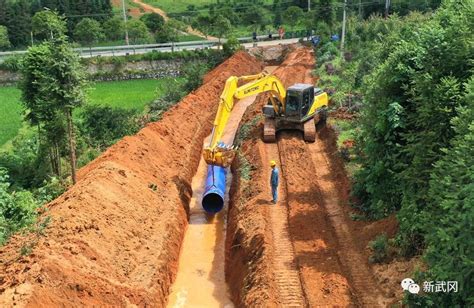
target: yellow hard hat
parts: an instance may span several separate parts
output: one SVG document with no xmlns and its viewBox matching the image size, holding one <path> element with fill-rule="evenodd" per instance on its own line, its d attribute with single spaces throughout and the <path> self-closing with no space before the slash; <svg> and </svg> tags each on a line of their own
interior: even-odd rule
<svg viewBox="0 0 474 308">
<path fill-rule="evenodd" d="M 271 160 L 270 162 L 270 166 L 272 167 L 276 166 L 276 164 L 275 160 Z"/>
</svg>

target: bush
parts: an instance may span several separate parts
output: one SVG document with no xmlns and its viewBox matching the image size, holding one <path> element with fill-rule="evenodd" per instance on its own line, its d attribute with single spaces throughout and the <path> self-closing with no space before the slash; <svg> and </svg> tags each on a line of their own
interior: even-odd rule
<svg viewBox="0 0 474 308">
<path fill-rule="evenodd" d="M 182 75 L 186 76 L 186 81 L 184 85 L 184 90 L 188 92 L 192 91 L 196 89 L 202 85 L 204 75 L 205 75 L 209 68 L 208 64 L 201 61 L 192 61 L 183 65 L 182 71 Z"/>
<path fill-rule="evenodd" d="M 242 46 L 238 40 L 238 39 L 232 36 L 223 44 L 223 51 L 226 56 L 230 56 L 234 54 L 236 52 L 242 49 Z"/>
<path fill-rule="evenodd" d="M 33 194 L 27 191 L 20 190 L 14 191 L 10 190 L 9 176 L 4 168 L 0 168 L 0 244 L 4 244 L 12 234 L 18 230 L 31 224 L 35 221 L 37 215 L 36 210 L 39 206 L 38 202 L 34 199 Z"/>
<path fill-rule="evenodd" d="M 465 99 L 469 105 L 459 110 L 459 116 L 452 120 L 457 136 L 452 140 L 451 148 L 442 149 L 446 156 L 436 163 L 430 179 L 429 192 L 430 201 L 423 214 L 423 230 L 426 235 L 426 254 L 425 259 L 430 268 L 425 274 L 425 280 L 434 281 L 450 281 L 455 280 L 459 282 L 459 291 L 455 293 L 432 293 L 428 295 L 437 307 L 453 307 L 457 305 L 465 307 L 474 307 L 474 297 L 472 291 L 474 287 L 474 274 L 472 270 L 474 265 L 474 243 L 473 239 L 474 203 L 474 78 L 470 78 Z"/>
<path fill-rule="evenodd" d="M 150 121 L 157 121 L 161 119 L 164 112 L 165 112 L 174 105 L 181 100 L 185 92 L 182 85 L 176 81 L 174 83 L 169 85 L 165 93 L 161 97 L 157 98 L 148 104 L 148 113 Z"/>
<path fill-rule="evenodd" d="M 27 189 L 38 187 L 42 185 L 43 181 L 47 179 L 50 170 L 47 160 L 46 147 L 38 145 L 38 138 L 36 134 L 32 133 L 22 134 L 15 137 L 12 142 L 12 149 L 9 151 L 4 151 L 0 152 L 0 166 L 4 167 L 7 171 L 9 176 L 9 181 L 14 188 Z"/>
<path fill-rule="evenodd" d="M 138 111 L 119 108 L 115 108 L 108 106 L 101 106 L 87 105 L 80 114 L 80 119 L 79 128 L 82 134 L 87 138 L 90 145 L 103 149 L 111 145 L 124 136 L 133 134 L 137 132 L 139 128 L 138 119 Z"/>
<path fill-rule="evenodd" d="M 18 55 L 17 56 L 13 56 L 7 57 L 4 61 L 0 63 L 0 69 L 12 72 L 17 72 L 20 70 L 21 66 L 21 64 L 22 56 Z"/>
<path fill-rule="evenodd" d="M 376 237 L 376 239 L 370 242 L 369 245 L 372 250 L 373 253 L 369 260 L 371 262 L 376 263 L 380 263 L 386 260 L 386 259 L 388 255 L 388 240 L 386 234 L 381 234 Z"/>
</svg>

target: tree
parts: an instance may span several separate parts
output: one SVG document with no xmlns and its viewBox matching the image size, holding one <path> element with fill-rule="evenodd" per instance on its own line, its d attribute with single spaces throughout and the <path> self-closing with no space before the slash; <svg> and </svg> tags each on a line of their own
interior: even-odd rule
<svg viewBox="0 0 474 308">
<path fill-rule="evenodd" d="M 0 50 L 4 50 L 9 48 L 11 46 L 8 35 L 8 31 L 6 27 L 0 25 Z"/>
<path fill-rule="evenodd" d="M 232 27 L 230 21 L 222 15 L 218 15 L 214 20 L 212 24 L 213 31 L 218 38 L 219 40 L 219 46 L 221 42 L 221 38 L 228 34 L 230 31 Z"/>
<path fill-rule="evenodd" d="M 453 280 L 452 276 L 459 282 L 459 292 L 439 293 L 433 293 L 427 294 L 438 307 L 450 307 L 459 306 L 472 307 L 474 303 L 472 292 L 474 285 L 474 276 L 472 272 L 472 263 L 474 259 L 474 247 L 472 223 L 474 219 L 474 159 L 474 77 L 466 84 L 467 92 L 465 97 L 466 107 L 458 108 L 459 116 L 451 121 L 457 136 L 452 140 L 450 149 L 443 149 L 445 156 L 435 164 L 430 177 L 429 200 L 428 206 L 425 210 L 424 216 L 427 247 L 426 260 L 429 266 L 427 273 L 427 280 L 434 281 Z"/>
<path fill-rule="evenodd" d="M 263 9 L 261 5 L 257 5 L 255 4 L 250 7 L 245 9 L 241 14 L 241 18 L 244 23 L 249 25 L 253 25 L 253 26 L 256 31 L 259 26 L 262 27 L 266 25 L 268 23 L 266 11 Z"/>
<path fill-rule="evenodd" d="M 142 20 L 148 28 L 152 33 L 156 33 L 162 29 L 165 23 L 165 22 L 164 18 L 160 15 L 156 13 L 149 13 L 142 15 L 140 18 L 141 22 Z"/>
<path fill-rule="evenodd" d="M 32 23 L 33 33 L 37 39 L 41 40 L 50 39 L 60 36 L 65 34 L 67 30 L 65 19 L 56 12 L 48 10 L 44 10 L 36 13 L 32 18 Z"/>
<path fill-rule="evenodd" d="M 283 14 L 283 20 L 292 28 L 296 25 L 303 14 L 303 13 L 302 9 L 296 6 L 290 6 Z"/>
<path fill-rule="evenodd" d="M 334 0 L 320 0 L 319 3 L 319 7 L 315 9 L 314 10 L 315 15 L 314 19 L 318 22 L 322 21 L 328 25 L 332 28 L 334 24 L 335 20 L 335 9 Z"/>
<path fill-rule="evenodd" d="M 171 27 L 167 22 L 155 35 L 155 39 L 157 43 L 176 42 L 178 39 L 178 34 L 176 29 Z"/>
<path fill-rule="evenodd" d="M 103 33 L 102 28 L 99 22 L 93 19 L 88 18 L 84 18 L 77 24 L 74 30 L 74 36 L 75 40 L 85 45 L 89 46 L 101 40 L 105 37 Z"/>
<path fill-rule="evenodd" d="M 31 6 L 29 0 L 19 0 L 11 2 L 7 1 L 6 16 L 7 14 L 7 25 L 9 37 L 10 41 L 13 46 L 26 46 L 30 43 L 31 31 Z M 1 10 L 4 10 L 3 6 Z"/>
<path fill-rule="evenodd" d="M 76 183 L 76 163 L 74 126 L 72 120 L 72 113 L 74 109 L 84 103 L 85 73 L 80 63 L 79 57 L 67 42 L 65 35 L 44 42 L 39 45 L 30 48 L 24 57 L 22 65 L 22 79 L 20 86 L 22 93 L 22 100 L 25 107 L 29 112 L 31 117 L 43 125 L 49 140 L 58 135 L 57 125 L 62 128 L 65 121 L 69 150 L 72 182 Z"/>
<path fill-rule="evenodd" d="M 201 31 L 207 36 L 212 29 L 212 21 L 209 15 L 199 15 L 193 20 L 192 25 L 192 27 Z"/>
<path fill-rule="evenodd" d="M 104 22 L 103 26 L 106 37 L 110 40 L 117 40 L 122 39 L 124 38 L 125 30 L 125 24 L 122 18 L 118 17 L 113 17 Z"/>
<path fill-rule="evenodd" d="M 144 22 L 140 20 L 133 19 L 129 21 L 128 21 L 126 26 L 127 26 L 129 37 L 130 39 L 134 44 L 142 42 L 145 42 L 149 40 L 149 34 L 148 29 Z"/>
</svg>

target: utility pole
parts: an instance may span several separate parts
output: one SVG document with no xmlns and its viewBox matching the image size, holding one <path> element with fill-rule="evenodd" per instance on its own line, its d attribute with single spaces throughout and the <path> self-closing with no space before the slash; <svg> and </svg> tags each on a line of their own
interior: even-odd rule
<svg viewBox="0 0 474 308">
<path fill-rule="evenodd" d="M 125 37 L 126 45 L 129 45 L 129 41 L 127 25 L 127 19 L 125 7 L 125 3 L 124 0 L 122 0 L 122 9 L 124 21 L 125 27 Z"/>
<path fill-rule="evenodd" d="M 391 0 L 386 0 L 385 3 L 385 18 L 388 18 L 389 13 L 390 1 Z"/>
<path fill-rule="evenodd" d="M 308 13 L 311 9 L 311 0 L 308 0 Z"/>
<path fill-rule="evenodd" d="M 347 0 L 344 0 L 343 13 L 343 23 L 342 27 L 341 44 L 341 48 L 340 46 L 341 52 L 341 57 L 345 56 L 344 55 L 344 43 L 345 39 L 346 23 L 346 8 Z"/>
</svg>

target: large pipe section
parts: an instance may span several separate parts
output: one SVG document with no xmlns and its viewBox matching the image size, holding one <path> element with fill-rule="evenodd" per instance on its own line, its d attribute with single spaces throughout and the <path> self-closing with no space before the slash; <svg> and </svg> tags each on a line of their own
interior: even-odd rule
<svg viewBox="0 0 474 308">
<path fill-rule="evenodd" d="M 202 205 L 205 211 L 209 213 L 216 213 L 220 211 L 224 206 L 224 200 L 226 189 L 226 178 L 227 172 L 226 168 L 214 165 L 209 165 L 207 175 L 205 189 L 202 201 Z"/>
</svg>

